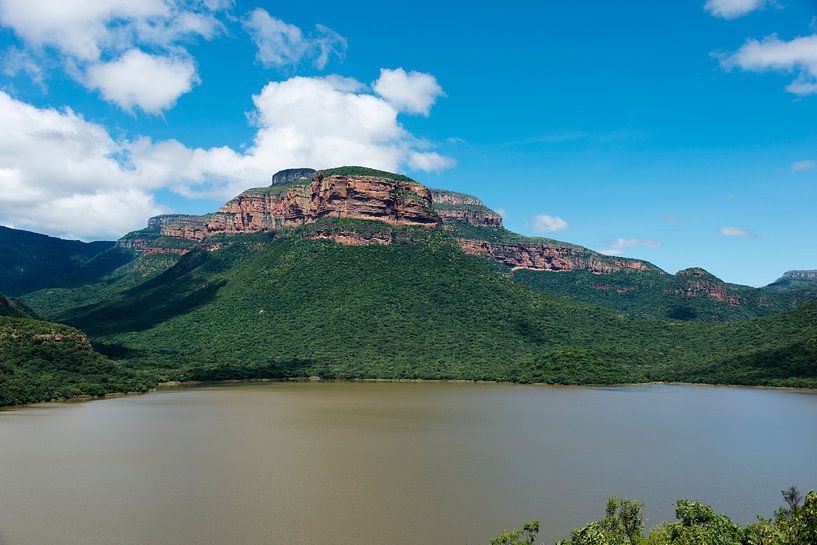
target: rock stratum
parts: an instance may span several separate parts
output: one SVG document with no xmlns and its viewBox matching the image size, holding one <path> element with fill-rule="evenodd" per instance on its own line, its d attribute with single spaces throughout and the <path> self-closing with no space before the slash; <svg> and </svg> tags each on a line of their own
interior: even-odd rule
<svg viewBox="0 0 817 545">
<path fill-rule="evenodd" d="M 222 242 L 214 243 L 211 239 L 216 236 L 269 232 L 281 233 L 329 218 L 378 221 L 393 227 L 416 227 L 449 230 L 463 253 L 494 260 L 515 270 L 524 269 L 555 272 L 586 271 L 596 274 L 606 274 L 618 272 L 661 271 L 656 267 L 640 260 L 606 256 L 582 247 L 547 239 L 523 237 L 505 230 L 500 215 L 474 196 L 447 190 L 431 189 L 407 177 L 362 167 L 341 167 L 322 171 L 303 168 L 283 170 L 272 176 L 273 185 L 247 190 L 226 203 L 215 213 L 200 216 L 166 215 L 151 218 L 146 229 L 128 234 L 117 242 L 119 246 L 149 254 L 164 253 L 182 255 L 196 248 L 214 251 L 223 247 Z M 341 232 L 315 230 L 309 237 L 327 239 L 346 245 L 391 244 L 394 236 L 387 231 L 362 235 L 352 230 Z"/>
<path fill-rule="evenodd" d="M 817 270 L 792 270 L 784 273 L 783 278 L 787 279 L 804 280 L 809 281 L 813 281 L 817 282 Z"/>
</svg>

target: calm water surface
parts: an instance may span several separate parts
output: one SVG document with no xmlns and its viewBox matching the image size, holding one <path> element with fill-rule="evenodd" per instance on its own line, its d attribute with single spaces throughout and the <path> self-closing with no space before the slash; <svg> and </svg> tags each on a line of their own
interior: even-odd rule
<svg viewBox="0 0 817 545">
<path fill-rule="evenodd" d="M 261 384 L 183 389 L 89 403 L 53 404 L 0 412 L 0 545 L 168 545 L 172 544 L 417 545 L 484 543 L 502 530 L 533 518 L 541 519 L 545 540 L 564 536 L 570 528 L 602 515 L 606 496 L 621 495 L 646 500 L 649 525 L 672 516 L 674 499 L 701 498 L 745 524 L 758 513 L 770 514 L 779 504 L 779 490 L 795 482 L 802 488 L 817 488 L 817 394 L 750 389 L 665 386 L 606 388 L 551 388 L 507 385 L 354 383 L 350 384 Z"/>
</svg>

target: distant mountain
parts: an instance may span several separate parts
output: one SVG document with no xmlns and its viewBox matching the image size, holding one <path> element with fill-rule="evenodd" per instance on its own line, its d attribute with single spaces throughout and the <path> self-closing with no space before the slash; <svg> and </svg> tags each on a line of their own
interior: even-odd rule
<svg viewBox="0 0 817 545">
<path fill-rule="evenodd" d="M 0 227 L 0 291 L 13 296 L 20 295 L 43 288 L 57 286 L 75 286 L 97 281 L 107 274 L 131 260 L 137 255 L 133 252 L 122 248 L 116 248 L 114 242 L 84 242 L 57 238 L 21 230 Z"/>
<path fill-rule="evenodd" d="M 765 287 L 764 289 L 770 292 L 779 293 L 804 293 L 809 294 L 813 297 L 817 297 L 817 270 L 794 270 L 784 273 L 782 277 Z"/>
</svg>

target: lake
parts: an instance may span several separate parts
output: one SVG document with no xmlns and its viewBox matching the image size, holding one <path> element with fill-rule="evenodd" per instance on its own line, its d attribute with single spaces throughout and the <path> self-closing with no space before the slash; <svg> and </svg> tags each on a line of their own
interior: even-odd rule
<svg viewBox="0 0 817 545">
<path fill-rule="evenodd" d="M 486 543 L 502 530 L 539 517 L 545 542 L 565 536 L 571 528 L 603 516 L 606 496 L 617 495 L 646 500 L 647 527 L 672 516 L 676 498 L 700 498 L 744 524 L 760 513 L 768 515 L 781 504 L 780 490 L 794 483 L 802 489 L 817 488 L 817 395 L 812 393 L 733 388 L 656 385 L 631 387 L 587 388 L 438 383 L 259 383 L 170 389 L 144 395 L 81 403 L 57 403 L 0 411 L 0 544 L 5 545 L 244 545 L 441 545 Z"/>
</svg>

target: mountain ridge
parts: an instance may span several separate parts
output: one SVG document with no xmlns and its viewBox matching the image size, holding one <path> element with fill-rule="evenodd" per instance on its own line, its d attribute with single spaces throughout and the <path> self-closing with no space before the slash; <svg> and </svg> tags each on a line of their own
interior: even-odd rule
<svg viewBox="0 0 817 545">
<path fill-rule="evenodd" d="M 181 256 L 195 249 L 220 250 L 226 243 L 218 238 L 226 235 L 274 232 L 281 234 L 325 217 L 382 221 L 394 225 L 417 225 L 446 231 L 454 238 L 463 253 L 497 262 L 529 285 L 541 291 L 626 311 L 630 317 L 663 317 L 714 321 L 751 318 L 794 307 L 817 294 L 807 289 L 773 290 L 762 293 L 753 288 L 727 284 L 698 266 L 685 269 L 671 275 L 648 261 L 602 254 L 578 245 L 551 239 L 519 235 L 504 228 L 501 215 L 487 207 L 479 198 L 464 193 L 440 189 L 430 189 L 407 176 L 363 167 L 347 166 L 317 171 L 309 169 L 291 169 L 272 175 L 276 182 L 269 186 L 248 189 L 226 203 L 216 212 L 199 216 L 168 215 L 151 218 L 146 229 L 127 234 L 116 244 L 148 254 L 172 254 Z M 313 237 L 350 245 L 391 244 L 389 234 L 361 236 L 353 230 L 313 232 Z M 647 305 L 647 311 L 632 304 L 632 300 L 654 301 L 659 295 L 672 303 Z M 582 291 L 583 272 L 603 277 Z M 534 272 L 570 274 L 570 278 L 537 277 Z M 653 280 L 638 281 L 639 277 L 626 277 L 629 273 L 646 275 Z"/>
</svg>

